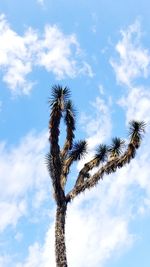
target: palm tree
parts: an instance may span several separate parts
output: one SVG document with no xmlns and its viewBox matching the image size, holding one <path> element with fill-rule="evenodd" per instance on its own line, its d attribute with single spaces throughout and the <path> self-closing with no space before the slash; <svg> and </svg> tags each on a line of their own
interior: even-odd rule
<svg viewBox="0 0 150 267">
<path fill-rule="evenodd" d="M 70 99 L 70 93 L 69 88 L 58 85 L 52 87 L 52 95 L 50 99 L 50 106 L 51 110 L 49 124 L 49 131 L 50 151 L 47 156 L 47 163 L 48 169 L 52 182 L 57 209 L 56 210 L 55 235 L 55 244 L 56 266 L 59 267 L 67 267 L 67 261 L 65 239 L 65 221 L 67 208 L 67 204 L 73 200 L 78 195 L 82 192 L 95 186 L 99 180 L 103 178 L 104 174 L 109 174 L 114 172 L 128 163 L 130 163 L 131 159 L 135 157 L 136 151 L 140 146 L 145 127 L 145 122 L 131 121 L 129 129 L 129 141 L 126 146 L 124 141 L 116 137 L 112 139 L 112 144 L 108 146 L 104 144 L 100 144 L 93 159 L 86 163 L 80 171 L 78 175 L 74 187 L 67 193 L 65 193 L 65 187 L 67 182 L 67 178 L 72 164 L 83 157 L 87 151 L 87 144 L 85 140 L 81 140 L 74 142 L 75 134 L 74 136 L 75 126 L 75 110 Z M 60 123 L 62 117 L 64 117 L 64 121 L 66 125 L 66 139 L 62 150 L 59 145 Z M 94 174 L 89 173 L 96 167 Z"/>
</svg>

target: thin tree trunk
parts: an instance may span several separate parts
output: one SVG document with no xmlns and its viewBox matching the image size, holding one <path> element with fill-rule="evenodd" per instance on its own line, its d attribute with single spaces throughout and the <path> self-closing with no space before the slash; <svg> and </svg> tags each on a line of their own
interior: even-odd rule
<svg viewBox="0 0 150 267">
<path fill-rule="evenodd" d="M 55 232 L 55 248 L 56 262 L 56 266 L 59 267 L 67 267 L 66 247 L 65 242 L 65 218 L 66 214 L 67 206 L 65 203 L 63 206 L 57 206 L 56 215 Z"/>
</svg>

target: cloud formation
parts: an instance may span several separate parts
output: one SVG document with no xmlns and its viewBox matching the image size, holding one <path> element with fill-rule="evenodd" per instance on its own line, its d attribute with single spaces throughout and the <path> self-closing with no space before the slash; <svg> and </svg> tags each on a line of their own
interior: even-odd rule
<svg viewBox="0 0 150 267">
<path fill-rule="evenodd" d="M 119 105 L 123 107 L 126 111 L 126 121 L 127 123 L 131 120 L 135 119 L 140 121 L 143 120 L 147 123 L 147 127 L 148 127 L 150 120 L 150 115 L 149 117 L 150 111 L 150 92 L 149 88 L 145 88 L 141 86 L 133 88 L 132 88 L 126 97 L 124 96 L 118 101 Z"/>
<path fill-rule="evenodd" d="M 44 163 L 44 152 L 47 141 L 47 134 L 43 133 L 36 135 L 31 133 L 25 136 L 18 146 L 8 149 L 6 144 L 2 143 L 0 145 L 0 211 L 3 215 L 0 221 L 0 231 L 4 231 L 9 225 L 15 226 L 20 218 L 27 215 L 29 210 L 28 201 L 29 201 L 29 197 L 28 193 L 33 190 L 32 198 L 30 201 L 30 208 L 33 206 L 34 209 L 39 209 L 47 197 L 49 187 L 47 186 L 48 182 L 45 164 Z"/>
<path fill-rule="evenodd" d="M 121 39 L 117 44 L 115 48 L 119 56 L 117 59 L 111 59 L 110 62 L 116 74 L 116 76 L 117 82 L 126 86 L 130 87 L 136 78 L 142 77 L 147 78 L 150 72 L 150 55 L 149 51 L 145 48 L 142 47 L 141 40 L 142 34 L 140 24 L 138 20 L 134 23 L 135 24 L 130 25 L 127 30 L 121 30 L 121 34 L 122 38 Z"/>
<path fill-rule="evenodd" d="M 90 103 L 91 105 L 92 111 L 91 115 L 87 115 L 86 113 L 82 113 L 81 116 L 80 121 L 81 125 L 87 136 L 87 138 L 88 146 L 90 150 L 94 148 L 95 148 L 95 146 L 106 141 L 111 135 L 112 126 L 111 119 L 111 114 L 110 110 L 112 103 L 111 98 L 108 98 L 106 102 L 103 97 L 97 96 L 94 102 Z"/>
<path fill-rule="evenodd" d="M 143 144 L 140 150 L 138 160 L 134 161 L 132 169 L 127 173 L 127 177 L 134 179 L 134 183 L 138 184 L 141 190 L 144 189 L 144 195 L 139 206 L 140 206 L 137 210 L 142 213 L 146 213 L 150 207 L 150 191 L 149 182 L 148 182 L 150 173 L 149 168 L 150 160 L 150 152 L 148 148 L 150 144 L 150 138 L 149 140 L 150 132 L 150 88 L 146 85 L 144 80 L 138 80 L 142 77 L 149 79 L 150 75 L 149 68 L 150 70 L 150 54 L 149 50 L 143 47 L 141 41 L 142 32 L 140 22 L 136 21 L 135 23 L 131 25 L 125 30 L 120 32 L 123 34 L 121 39 L 116 46 L 119 56 L 117 60 L 115 59 L 111 60 L 112 66 L 116 74 L 116 80 L 119 81 L 125 85 L 127 90 L 123 96 L 119 99 L 118 104 L 123 108 L 125 112 L 126 124 L 130 121 L 134 119 L 140 121 L 145 121 L 146 125 L 146 131 Z M 124 76 L 120 75 L 120 70 L 123 70 L 123 75 Z"/>
<path fill-rule="evenodd" d="M 149 87 L 145 86 L 144 79 L 140 80 L 141 77 L 148 79 L 150 75 L 150 53 L 148 49 L 143 47 L 141 42 L 142 32 L 140 22 L 137 20 L 134 24 L 130 25 L 126 30 L 121 30 L 121 40 L 119 40 L 115 47 L 118 53 L 118 57 L 110 60 L 110 62 L 115 72 L 117 82 L 118 82 L 126 86 L 127 94 L 123 95 L 117 103 L 124 108 L 126 113 L 126 118 L 127 124 L 131 120 L 135 119 L 138 120 L 145 120 L 148 124 L 150 120 L 149 118 L 150 106 L 150 98 Z"/>
<path fill-rule="evenodd" d="M 42 67 L 48 72 L 53 73 L 58 80 L 66 77 L 73 78 L 80 74 L 84 74 L 92 77 L 93 74 L 90 66 L 83 58 L 81 49 L 76 37 L 74 34 L 66 35 L 55 25 L 46 25 L 43 34 L 38 33 L 38 31 L 31 28 L 28 28 L 24 34 L 25 35 L 20 35 L 11 28 L 4 14 L 0 15 L 0 68 L 3 74 L 3 80 L 8 86 L 12 93 L 17 94 L 29 94 L 35 82 L 31 82 L 28 78 L 29 74 L 33 71 L 33 68 L 37 66 Z"/>
</svg>

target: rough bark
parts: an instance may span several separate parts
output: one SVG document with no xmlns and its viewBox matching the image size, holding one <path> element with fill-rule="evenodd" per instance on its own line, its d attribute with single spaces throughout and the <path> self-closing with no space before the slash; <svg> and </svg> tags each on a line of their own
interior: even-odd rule
<svg viewBox="0 0 150 267">
<path fill-rule="evenodd" d="M 66 250 L 65 241 L 65 221 L 67 206 L 65 203 L 63 206 L 57 206 L 56 215 L 55 232 L 55 247 L 56 263 L 56 267 L 65 267 L 69 266 L 67 264 Z"/>
</svg>

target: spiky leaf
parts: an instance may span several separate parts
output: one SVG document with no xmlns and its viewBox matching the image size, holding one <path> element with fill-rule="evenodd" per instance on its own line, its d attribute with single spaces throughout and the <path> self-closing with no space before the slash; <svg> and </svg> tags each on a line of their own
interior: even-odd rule
<svg viewBox="0 0 150 267">
<path fill-rule="evenodd" d="M 97 149 L 95 157 L 100 160 L 99 161 L 99 162 L 103 162 L 106 161 L 108 152 L 108 146 L 103 144 L 100 144 L 98 148 Z"/>
<path fill-rule="evenodd" d="M 130 141 L 135 147 L 137 149 L 139 148 L 141 140 L 143 136 L 143 134 L 145 131 L 145 126 L 146 126 L 145 122 L 141 121 L 134 121 L 134 120 L 130 122 L 129 125 L 129 131 Z"/>
<path fill-rule="evenodd" d="M 112 143 L 109 149 L 109 151 L 112 155 L 119 156 L 122 152 L 122 150 L 125 144 L 125 141 L 120 139 L 121 138 L 116 137 L 112 139 Z"/>
<path fill-rule="evenodd" d="M 141 139 L 142 138 L 142 134 L 146 131 L 145 130 L 146 123 L 143 121 L 134 121 L 134 120 L 130 122 L 129 125 L 129 134 L 130 138 L 134 138 L 132 137 L 137 136 Z"/>
<path fill-rule="evenodd" d="M 58 85 L 54 85 L 52 88 L 51 97 L 49 102 L 50 104 L 50 106 L 54 106 L 55 104 L 59 104 L 61 107 L 61 109 L 64 109 L 64 104 L 68 99 L 70 96 L 70 91 L 68 87 L 64 87 L 64 89 L 62 86 Z"/>
<path fill-rule="evenodd" d="M 49 153 L 47 154 L 46 154 L 45 158 L 45 162 L 49 173 L 51 176 L 52 170 L 52 162 L 50 153 Z"/>
<path fill-rule="evenodd" d="M 74 143 L 72 149 L 69 154 L 69 156 L 73 158 L 73 160 L 79 160 L 85 155 L 87 147 L 87 145 L 86 141 L 84 141 L 80 140 L 80 141 Z"/>
</svg>

